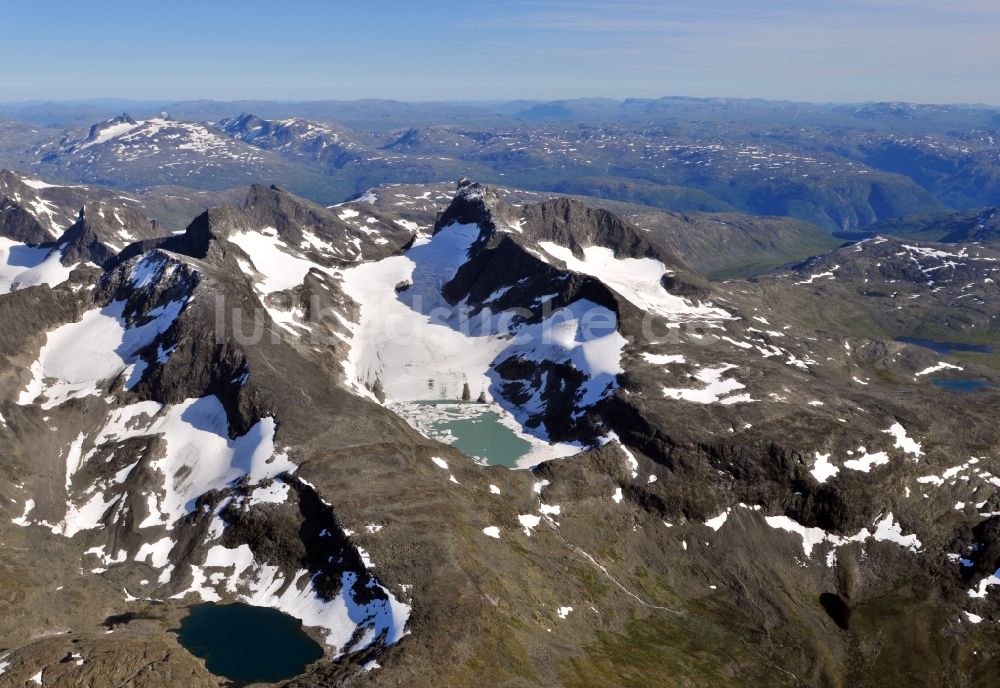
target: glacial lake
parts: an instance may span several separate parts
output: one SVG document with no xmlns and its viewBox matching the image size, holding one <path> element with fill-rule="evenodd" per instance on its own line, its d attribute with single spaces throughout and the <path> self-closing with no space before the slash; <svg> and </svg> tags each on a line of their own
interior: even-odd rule
<svg viewBox="0 0 1000 688">
<path fill-rule="evenodd" d="M 207 669 L 212 673 L 230 680 L 234 686 L 243 686 L 257 682 L 275 682 L 299 676 L 310 664 L 325 656 L 322 647 L 306 634 L 298 620 L 277 610 L 243 604 L 202 604 L 191 607 L 189 615 L 183 619 L 177 632 L 180 644 L 194 655 L 205 660 Z"/>
<path fill-rule="evenodd" d="M 392 405 L 394 410 L 425 436 L 450 444 L 469 456 L 483 463 L 515 468 L 519 459 L 532 451 L 533 445 L 505 424 L 498 413 L 490 409 L 490 405 L 473 403 L 423 401 Z"/>
<path fill-rule="evenodd" d="M 973 393 L 987 391 L 995 388 L 985 381 L 973 379 L 952 378 L 932 379 L 932 384 L 948 391 L 960 393 Z"/>
<path fill-rule="evenodd" d="M 947 342 L 921 338 L 903 337 L 898 337 L 895 341 L 916 345 L 933 350 L 937 353 L 945 355 L 955 352 L 984 353 L 993 353 L 994 347 L 989 345 L 961 343 L 953 342 Z"/>
</svg>

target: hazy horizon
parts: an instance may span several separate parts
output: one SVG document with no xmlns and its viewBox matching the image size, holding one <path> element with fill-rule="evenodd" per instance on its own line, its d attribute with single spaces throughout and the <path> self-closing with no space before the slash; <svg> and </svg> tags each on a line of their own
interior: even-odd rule
<svg viewBox="0 0 1000 688">
<path fill-rule="evenodd" d="M 76 22 L 47 22 L 44 17 L 77 15 L 78 4 L 55 0 L 42 13 L 29 3 L 9 7 L 5 16 L 8 26 L 47 26 L 44 45 L 29 31 L 7 32 L 0 54 L 18 67 L 5 79 L 4 102 L 87 100 L 96 92 L 131 100 L 266 100 L 291 101 L 389 99 L 410 102 L 450 102 L 572 99 L 599 92 L 615 99 L 681 92 L 692 97 L 754 98 L 822 103 L 897 101 L 921 103 L 1000 103 L 994 72 L 1000 61 L 1000 45 L 992 37 L 1000 6 L 981 0 L 957 0 L 944 6 L 913 0 L 770 0 L 751 4 L 738 0 L 657 2 L 637 0 L 613 3 L 584 0 L 499 0 L 486 6 L 445 0 L 422 8 L 396 0 L 387 0 L 375 8 L 359 2 L 320 3 L 292 0 L 280 6 L 248 0 L 237 14 L 222 4 L 180 0 L 154 12 L 136 12 L 133 4 L 107 0 L 91 9 L 101 19 L 82 30 Z"/>
<path fill-rule="evenodd" d="M 933 105 L 963 107 L 1000 108 L 1000 102 L 946 101 L 939 102 L 889 99 L 847 100 L 809 100 L 745 96 L 668 94 L 664 95 L 614 97 L 598 95 L 587 95 L 559 98 L 537 98 L 517 97 L 502 99 L 459 99 L 455 98 L 423 99 L 394 98 L 390 96 L 358 98 L 287 98 L 267 97 L 245 98 L 213 98 L 191 97 L 169 98 L 131 98 L 114 96 L 70 99 L 42 98 L 0 100 L 0 106 L 64 105 L 69 106 L 93 105 L 97 106 L 134 105 L 152 107 L 191 102 L 234 103 L 250 103 L 254 102 L 283 104 L 389 102 L 410 105 L 461 105 L 485 107 L 518 103 L 544 103 L 599 101 L 625 102 L 630 101 L 681 100 L 704 101 L 739 101 L 799 104 L 821 106 L 863 105 L 881 103 L 893 103 L 909 105 Z"/>
</svg>

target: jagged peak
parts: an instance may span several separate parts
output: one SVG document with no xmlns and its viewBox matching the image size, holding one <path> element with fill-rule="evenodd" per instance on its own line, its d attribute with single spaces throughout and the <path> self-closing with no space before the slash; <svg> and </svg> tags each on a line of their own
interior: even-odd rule
<svg viewBox="0 0 1000 688">
<path fill-rule="evenodd" d="M 102 122 L 96 123 L 91 126 L 87 139 L 92 140 L 97 138 L 101 132 L 112 127 L 125 124 L 130 125 L 138 125 L 138 122 L 127 113 L 122 113 L 121 115 Z"/>
<path fill-rule="evenodd" d="M 133 118 L 129 113 L 123 112 L 122 114 L 112 119 L 107 121 L 106 124 L 136 124 L 139 122 Z"/>
<path fill-rule="evenodd" d="M 154 225 L 145 217 L 131 208 L 108 203 L 104 201 L 86 201 L 80 209 L 76 221 L 58 238 L 58 243 L 63 249 L 62 261 L 65 266 L 80 262 L 91 262 L 101 266 L 115 256 L 121 247 L 133 242 L 152 238 L 155 233 Z"/>
<path fill-rule="evenodd" d="M 98 303 L 124 302 L 123 315 L 130 320 L 141 320 L 147 318 L 159 308 L 170 302 L 186 304 L 190 299 L 201 279 L 199 270 L 180 256 L 155 248 L 120 262 L 103 274 L 95 289 L 95 298 Z"/>
<path fill-rule="evenodd" d="M 87 219 L 84 208 L 81 208 L 77 222 L 72 225 L 63 233 L 58 242 L 63 249 L 62 256 L 62 261 L 65 266 L 81 262 L 92 262 L 98 265 L 102 265 L 115 255 L 114 251 L 104 244 L 97 231 Z"/>
<path fill-rule="evenodd" d="M 435 232 L 453 223 L 474 223 L 491 232 L 501 228 L 516 228 L 517 233 L 532 241 L 551 241 L 570 249 L 576 255 L 582 257 L 583 248 L 596 245 L 612 249 L 618 258 L 662 257 L 643 237 L 640 231 L 627 220 L 605 209 L 591 207 L 582 201 L 561 197 L 518 207 L 506 203 L 499 189 L 463 177 L 457 184 L 455 197 L 436 223 Z"/>
<path fill-rule="evenodd" d="M 343 222 L 330 210 L 318 204 L 290 193 L 276 185 L 254 184 L 249 191 L 241 209 L 252 225 L 258 229 L 269 227 L 276 228 L 280 236 L 289 235 L 296 243 L 301 241 L 301 229 L 321 226 L 343 229 Z"/>
<path fill-rule="evenodd" d="M 200 214 L 190 223 L 182 234 L 139 241 L 126 246 L 119 254 L 107 262 L 104 266 L 106 270 L 111 270 L 139 255 L 155 249 L 161 249 L 200 260 L 209 258 L 213 251 L 213 247 L 219 239 L 226 239 L 234 233 L 250 230 L 250 224 L 241 210 L 228 205 L 221 205 L 209 209 Z M 218 257 L 220 262 L 225 262 L 228 251 L 222 249 Z"/>
<path fill-rule="evenodd" d="M 711 290 L 706 279 L 692 270 L 674 254 L 657 249 L 644 238 L 641 231 L 629 221 L 605 209 L 591 207 L 581 201 L 563 197 L 520 206 L 505 203 L 500 189 L 462 178 L 458 183 L 456 194 L 448 208 L 440 215 L 435 227 L 436 233 L 455 223 L 479 225 L 480 234 L 470 250 L 470 255 L 475 255 L 482 249 L 491 250 L 508 241 L 518 244 L 530 254 L 549 253 L 543 245 L 550 243 L 570 250 L 578 259 L 587 260 L 586 250 L 593 247 L 611 250 L 615 259 L 652 259 L 662 263 L 666 271 L 662 281 L 663 288 L 676 295 L 697 300 L 707 297 Z"/>
<path fill-rule="evenodd" d="M 248 132 L 254 129 L 266 127 L 267 121 L 258 116 L 248 112 L 243 112 L 237 116 L 222 119 L 216 124 L 221 128 L 229 132 L 240 131 Z"/>
<path fill-rule="evenodd" d="M 578 200 L 562 197 L 523 206 L 524 228 L 537 240 L 547 239 L 571 249 L 576 256 L 582 257 L 584 249 L 590 246 L 599 246 L 611 249 L 618 258 L 662 257 L 646 240 L 639 229 L 626 219 L 606 209 L 592 207 Z"/>
<path fill-rule="evenodd" d="M 3 167 L 0 171 L 0 183 L 9 184 L 16 183 L 20 183 L 22 179 L 21 175 L 15 171 Z"/>
<path fill-rule="evenodd" d="M 253 183 L 250 188 L 242 206 L 243 210 L 251 208 L 257 203 L 274 198 L 281 197 L 305 204 L 310 202 L 286 191 L 276 184 Z"/>
<path fill-rule="evenodd" d="M 199 242 L 208 242 L 216 238 L 225 238 L 237 232 L 250 230 L 250 224 L 242 210 L 229 205 L 221 205 L 206 210 L 194 219 L 187 227 L 183 236 Z"/>
<path fill-rule="evenodd" d="M 301 231 L 322 228 L 341 233 L 352 229 L 333 210 L 289 192 L 275 184 L 252 184 L 241 209 L 253 225 L 259 229 L 265 227 L 272 227 L 278 230 L 279 235 L 290 234 L 292 239 L 297 242 L 301 240 Z"/>
<path fill-rule="evenodd" d="M 452 224 L 477 224 L 484 232 L 491 234 L 516 213 L 515 209 L 504 202 L 499 191 L 494 187 L 476 182 L 465 177 L 457 182 L 455 195 L 448 207 L 439 216 L 434 229 L 434 234 Z"/>
</svg>

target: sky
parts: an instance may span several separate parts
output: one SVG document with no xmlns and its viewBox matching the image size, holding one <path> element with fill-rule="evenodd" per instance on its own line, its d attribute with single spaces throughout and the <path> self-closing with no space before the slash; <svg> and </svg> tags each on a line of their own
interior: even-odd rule
<svg viewBox="0 0 1000 688">
<path fill-rule="evenodd" d="M 287 100 L 385 98 L 411 101 L 655 97 L 670 95 L 767 98 L 825 102 L 887 100 L 1000 103 L 1000 41 L 995 39 L 1000 10 L 997 0 L 655 0 L 490 0 L 484 1 L 304 0 L 171 0 L 167 2 L 48 0 L 4 3 L 0 64 L 4 64 L 0 101 L 118 98 L 155 100 L 210 99 L 264 99 Z"/>
</svg>

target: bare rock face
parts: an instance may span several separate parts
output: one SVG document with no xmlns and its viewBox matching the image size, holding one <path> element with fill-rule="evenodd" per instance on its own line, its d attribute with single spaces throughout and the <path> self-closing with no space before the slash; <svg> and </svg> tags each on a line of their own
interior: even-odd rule
<svg viewBox="0 0 1000 688">
<path fill-rule="evenodd" d="M 446 209 L 439 216 L 435 224 L 435 232 L 452 224 L 474 224 L 480 226 L 487 237 L 496 230 L 497 222 L 514 215 L 515 210 L 503 202 L 496 188 L 463 179 L 458 182 L 456 195 Z"/>
<path fill-rule="evenodd" d="M 62 262 L 67 265 L 83 262 L 90 262 L 101 266 L 116 255 L 125 245 L 138 241 L 149 240 L 160 236 L 153 224 L 137 212 L 127 207 L 118 207 L 99 202 L 85 204 L 81 209 L 76 223 L 69 227 L 59 240 L 59 244 L 63 247 Z"/>
<path fill-rule="evenodd" d="M 327 244 L 335 257 L 344 261 L 356 260 L 360 255 L 369 260 L 375 260 L 395 253 L 412 240 L 412 232 L 373 212 L 361 228 L 342 219 L 337 212 L 283 191 L 275 186 L 253 185 L 242 208 L 252 227 L 259 229 L 274 227 L 282 239 L 291 245 L 310 247 L 310 236 L 313 244 Z"/>
<path fill-rule="evenodd" d="M 372 393 L 380 403 L 385 403 L 386 397 L 382 385 L 381 380 L 376 379 L 371 389 Z"/>
<path fill-rule="evenodd" d="M 52 232 L 42 225 L 36 217 L 22 206 L 9 198 L 5 196 L 0 202 L 0 236 L 28 244 L 41 244 L 52 240 Z"/>
</svg>

